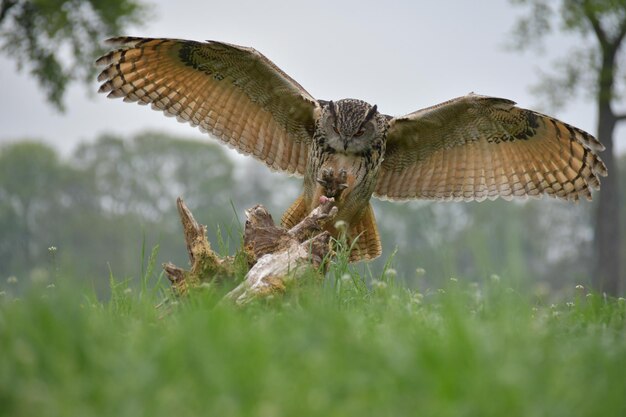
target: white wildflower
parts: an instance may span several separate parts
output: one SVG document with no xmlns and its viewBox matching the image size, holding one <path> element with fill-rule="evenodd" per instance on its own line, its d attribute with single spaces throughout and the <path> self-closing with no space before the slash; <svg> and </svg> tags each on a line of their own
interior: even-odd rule
<svg viewBox="0 0 626 417">
<path fill-rule="evenodd" d="M 347 229 L 347 223 L 344 221 L 342 220 L 338 220 L 340 221 L 335 222 L 334 227 L 340 232 L 345 233 Z"/>
<path fill-rule="evenodd" d="M 397 271 L 395 270 L 396 269 L 390 268 L 386 270 L 384 274 L 386 278 L 390 279 L 394 279 L 397 275 Z"/>
<path fill-rule="evenodd" d="M 380 290 L 385 290 L 383 289 L 387 288 L 387 283 L 383 281 L 377 280 L 373 280 L 372 283 L 373 288 Z"/>
</svg>

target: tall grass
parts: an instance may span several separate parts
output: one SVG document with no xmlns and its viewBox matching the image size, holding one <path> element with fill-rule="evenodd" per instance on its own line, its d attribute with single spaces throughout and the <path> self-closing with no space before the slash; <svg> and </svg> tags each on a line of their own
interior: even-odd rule
<svg viewBox="0 0 626 417">
<path fill-rule="evenodd" d="M 0 296 L 0 415 L 5 416 L 351 416 L 622 416 L 626 415 L 626 306 L 623 300 L 608 300 L 575 288 L 569 298 L 550 306 L 511 289 L 505 277 L 474 284 L 452 279 L 436 290 L 409 290 L 399 284 L 391 267 L 381 277 L 362 277 L 341 261 L 332 266 L 323 284 L 312 280 L 290 290 L 286 296 L 262 301 L 243 309 L 216 305 L 227 288 L 205 285 L 183 300 L 171 298 L 156 309 L 169 292 L 149 261 L 139 285 L 111 278 L 112 299 L 104 302 L 84 291 L 59 283 L 54 287 L 35 288 L 21 297 Z"/>
</svg>

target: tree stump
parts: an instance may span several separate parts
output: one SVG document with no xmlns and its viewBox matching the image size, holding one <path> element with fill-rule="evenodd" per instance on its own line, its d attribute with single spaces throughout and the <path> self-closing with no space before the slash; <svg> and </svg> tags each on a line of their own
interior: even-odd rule
<svg viewBox="0 0 626 417">
<path fill-rule="evenodd" d="M 271 215 L 261 204 L 246 210 L 243 250 L 250 268 L 241 283 L 224 297 L 223 302 L 231 302 L 242 305 L 261 297 L 284 292 L 288 283 L 296 281 L 304 276 L 309 269 L 323 270 L 331 251 L 330 234 L 324 230 L 324 225 L 333 220 L 337 212 L 334 198 L 321 197 L 320 205 L 298 224 L 289 230 L 275 225 Z M 181 198 L 177 198 L 177 206 L 182 225 L 191 266 L 189 270 L 182 269 L 169 262 L 163 265 L 175 293 L 181 295 L 204 282 L 216 282 L 235 279 L 235 258 L 231 257 L 220 258 L 211 248 L 206 235 L 206 227 L 198 223 Z"/>
</svg>

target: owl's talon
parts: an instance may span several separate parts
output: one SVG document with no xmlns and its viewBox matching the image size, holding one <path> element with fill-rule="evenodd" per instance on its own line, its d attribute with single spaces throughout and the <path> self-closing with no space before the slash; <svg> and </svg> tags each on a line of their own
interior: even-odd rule
<svg viewBox="0 0 626 417">
<path fill-rule="evenodd" d="M 331 168 L 323 168 L 321 172 L 321 177 L 317 178 L 317 182 L 321 185 L 326 188 L 329 184 L 333 182 L 334 178 L 334 170 Z"/>
<path fill-rule="evenodd" d="M 343 188 L 347 187 L 347 183 L 346 185 L 347 179 L 347 170 L 343 168 L 342 168 L 339 173 L 338 180 L 341 184 L 346 186 Z"/>
<path fill-rule="evenodd" d="M 316 180 L 323 188 L 323 194 L 325 197 L 338 199 L 342 191 L 348 187 L 347 180 L 348 175 L 346 170 L 342 168 L 337 175 L 333 168 L 323 168 L 320 177 Z"/>
</svg>

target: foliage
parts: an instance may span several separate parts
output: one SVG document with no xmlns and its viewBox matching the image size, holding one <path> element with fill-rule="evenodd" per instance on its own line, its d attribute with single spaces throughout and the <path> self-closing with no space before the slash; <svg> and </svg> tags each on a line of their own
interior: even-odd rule
<svg viewBox="0 0 626 417">
<path fill-rule="evenodd" d="M 359 275 L 341 272 L 339 280 L 294 289 L 291 296 L 260 303 L 244 310 L 215 306 L 221 291 L 208 285 L 186 299 L 168 303 L 169 310 L 153 307 L 163 296 L 151 288 L 141 291 L 113 279 L 113 298 L 105 303 L 63 284 L 35 289 L 19 300 L 4 294 L 0 301 L 0 397 L 3 415 L 20 416 L 114 415 L 119 416 L 260 416 L 401 416 L 417 414 L 443 416 L 618 416 L 626 414 L 626 379 L 622 378 L 626 363 L 626 306 L 623 300 L 606 300 L 571 288 L 568 300 L 551 306 L 534 302 L 510 288 L 505 280 L 489 282 L 479 286 L 452 281 L 437 291 L 416 292 L 395 284 L 389 272 L 367 286 Z"/>
<path fill-rule="evenodd" d="M 19 68 L 27 67 L 43 88 L 50 103 L 59 109 L 63 109 L 63 95 L 69 83 L 75 80 L 81 80 L 88 83 L 92 80 L 95 72 L 93 61 L 104 51 L 100 47 L 102 40 L 113 35 L 119 35 L 128 25 L 141 23 L 140 17 L 145 14 L 146 8 L 138 0 L 1 0 L 0 5 L 0 39 L 2 43 L 2 51 L 17 62 Z"/>
<path fill-rule="evenodd" d="M 547 40 L 559 30 L 576 38 L 576 43 L 563 55 L 547 66 L 555 71 L 551 72 L 541 71 L 540 81 L 532 88 L 534 93 L 546 101 L 553 110 L 564 106 L 576 95 L 582 93 L 588 98 L 596 97 L 599 93 L 600 85 L 599 80 L 602 69 L 602 49 L 612 42 L 619 42 L 626 27 L 626 2 L 622 0 L 511 0 L 512 3 L 525 7 L 528 12 L 515 23 L 511 39 L 513 46 L 520 50 L 537 50 L 541 51 Z M 615 70 L 616 83 L 611 98 L 621 98 L 626 87 L 624 69 L 621 64 L 624 60 L 623 51 L 618 47 Z M 597 39 L 591 14 L 596 17 L 598 26 L 604 31 L 606 45 L 601 45 L 601 40 Z"/>
</svg>

